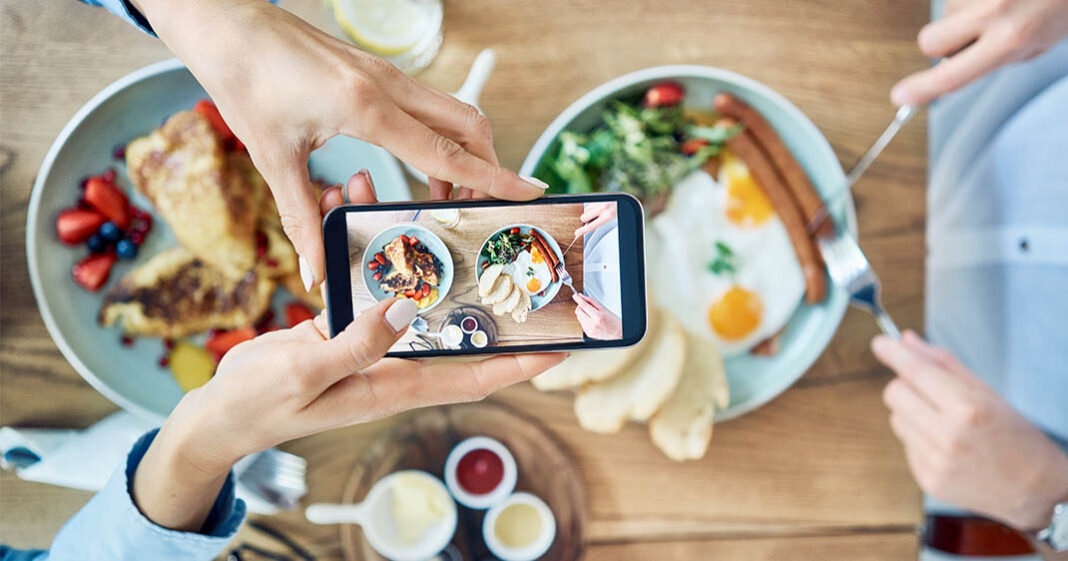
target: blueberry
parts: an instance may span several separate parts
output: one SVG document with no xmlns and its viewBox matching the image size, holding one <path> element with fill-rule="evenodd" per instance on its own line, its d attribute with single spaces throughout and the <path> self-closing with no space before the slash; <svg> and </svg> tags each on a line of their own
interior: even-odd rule
<svg viewBox="0 0 1068 561">
<path fill-rule="evenodd" d="M 89 250 L 94 253 L 99 253 L 105 251 L 109 245 L 108 241 L 98 234 L 93 234 L 88 239 L 86 243 Z"/>
<path fill-rule="evenodd" d="M 120 259 L 133 259 L 137 253 L 137 246 L 127 239 L 122 239 L 117 242 L 116 247 L 116 253 Z"/>
<path fill-rule="evenodd" d="M 108 241 L 113 242 L 117 241 L 122 237 L 122 233 L 118 226 L 112 222 L 106 222 L 98 229 L 98 234 Z"/>
</svg>

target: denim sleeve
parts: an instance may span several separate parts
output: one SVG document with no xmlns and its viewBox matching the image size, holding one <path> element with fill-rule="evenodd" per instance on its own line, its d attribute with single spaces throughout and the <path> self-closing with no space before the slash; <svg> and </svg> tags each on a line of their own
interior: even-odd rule
<svg viewBox="0 0 1068 561">
<path fill-rule="evenodd" d="M 235 497 L 235 487 L 232 472 L 228 477 L 210 512 L 201 533 L 181 532 L 160 527 L 144 517 L 132 501 L 131 491 L 133 474 L 158 431 L 153 430 L 141 438 L 133 447 L 124 466 L 118 469 L 106 486 L 63 526 L 53 542 L 50 551 L 18 551 L 0 546 L 0 561 L 179 561 L 208 561 L 217 557 L 237 532 L 245 516 L 245 503 Z"/>
<path fill-rule="evenodd" d="M 154 36 L 155 34 L 146 18 L 127 0 L 81 0 L 82 2 L 90 5 L 104 8 L 142 30 L 146 33 Z"/>
</svg>

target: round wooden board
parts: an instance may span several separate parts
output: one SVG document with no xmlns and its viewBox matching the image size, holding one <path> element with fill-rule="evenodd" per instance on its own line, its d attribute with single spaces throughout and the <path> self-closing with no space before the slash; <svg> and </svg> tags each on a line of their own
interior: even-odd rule
<svg viewBox="0 0 1068 561">
<path fill-rule="evenodd" d="M 470 436 L 485 435 L 501 441 L 515 456 L 519 471 L 516 490 L 534 493 L 548 504 L 556 518 L 557 532 L 553 545 L 542 559 L 549 561 L 576 561 L 582 557 L 585 549 L 584 534 L 588 509 L 584 482 L 581 473 L 572 456 L 554 436 L 537 420 L 491 402 L 436 407 L 417 412 L 402 420 L 402 424 L 369 445 L 355 467 L 346 485 L 341 500 L 342 504 L 361 502 L 374 483 L 391 472 L 403 469 L 422 469 L 441 478 L 448 453 L 455 444 Z M 468 561 L 495 559 L 484 545 L 481 535 L 483 512 L 459 506 L 459 526 L 453 542 Z M 340 527 L 342 547 L 347 561 L 384 561 L 367 543 L 359 526 L 345 524 Z"/>
</svg>

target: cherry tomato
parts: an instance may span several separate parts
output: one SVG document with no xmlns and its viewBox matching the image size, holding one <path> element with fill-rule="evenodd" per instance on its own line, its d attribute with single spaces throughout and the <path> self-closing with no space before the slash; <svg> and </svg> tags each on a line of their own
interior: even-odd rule
<svg viewBox="0 0 1068 561">
<path fill-rule="evenodd" d="M 410 299 L 415 297 L 415 291 L 413 290 L 409 290 L 405 292 L 404 291 L 403 295 L 408 298 Z"/>
<path fill-rule="evenodd" d="M 400 236 L 402 241 L 404 244 L 409 245 L 410 243 L 410 238 L 406 235 L 403 234 Z"/>
<path fill-rule="evenodd" d="M 652 87 L 646 92 L 644 99 L 645 106 L 653 108 L 658 107 L 673 106 L 681 102 L 684 96 L 684 91 L 681 85 L 675 82 L 663 82 Z"/>
<path fill-rule="evenodd" d="M 517 226 L 516 228 L 512 228 L 509 233 L 513 235 L 516 234 L 517 234 L 521 231 L 520 230 Z"/>
<path fill-rule="evenodd" d="M 708 145 L 708 141 L 702 138 L 691 138 L 683 142 L 680 148 L 680 152 L 687 156 L 691 156 L 697 153 L 702 148 Z"/>
<path fill-rule="evenodd" d="M 386 264 L 386 259 L 383 253 L 379 252 L 374 257 L 377 262 L 383 265 Z"/>
</svg>

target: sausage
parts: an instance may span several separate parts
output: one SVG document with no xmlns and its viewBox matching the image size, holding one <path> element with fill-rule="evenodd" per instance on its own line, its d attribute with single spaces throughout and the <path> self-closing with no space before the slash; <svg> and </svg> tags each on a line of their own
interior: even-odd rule
<svg viewBox="0 0 1068 561">
<path fill-rule="evenodd" d="M 556 271 L 556 264 L 559 262 L 551 248 L 551 247 L 541 235 L 536 231 L 532 229 L 530 232 L 533 237 L 533 243 L 544 257 L 549 265 L 550 271 L 553 283 L 558 281 L 558 275 Z"/>
<path fill-rule="evenodd" d="M 809 234 L 824 237 L 833 235 L 833 227 L 823 201 L 804 171 L 775 131 L 757 111 L 743 101 L 728 93 L 722 91 L 714 99 L 714 107 L 721 114 L 742 123 L 768 155 L 789 188 L 798 204 L 806 223 Z"/>
<path fill-rule="evenodd" d="M 826 281 L 822 265 L 814 243 L 808 232 L 805 222 L 798 204 L 768 155 L 763 151 L 750 131 L 746 129 L 727 139 L 727 147 L 733 152 L 746 164 L 755 180 L 763 189 L 788 233 L 791 242 L 803 271 L 806 288 L 806 301 L 811 304 L 822 302 L 826 293 Z M 732 118 L 722 118 L 719 126 L 731 127 L 737 124 Z"/>
</svg>

